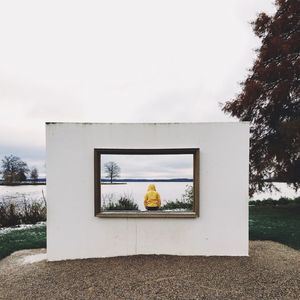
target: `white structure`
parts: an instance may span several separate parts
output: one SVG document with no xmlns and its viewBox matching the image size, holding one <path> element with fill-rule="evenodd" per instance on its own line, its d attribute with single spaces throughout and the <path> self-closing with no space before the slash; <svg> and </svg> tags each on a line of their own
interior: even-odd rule
<svg viewBox="0 0 300 300">
<path fill-rule="evenodd" d="M 47 228 L 47 253 L 49 261 L 80 258 L 119 256 L 141 254 L 203 255 L 225 255 L 244 256 L 248 255 L 248 176 L 249 154 L 249 123 L 189 123 L 117 124 L 85 123 L 47 123 L 46 128 L 47 160 L 47 195 L 48 205 Z M 188 219 L 148 218 L 99 218 L 94 216 L 94 148 L 113 148 L 144 149 L 161 148 L 200 148 L 200 217 Z"/>
</svg>

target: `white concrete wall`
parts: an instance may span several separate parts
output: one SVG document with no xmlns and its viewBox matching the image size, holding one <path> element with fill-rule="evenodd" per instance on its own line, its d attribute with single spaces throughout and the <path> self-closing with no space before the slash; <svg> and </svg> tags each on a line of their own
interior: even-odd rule
<svg viewBox="0 0 300 300">
<path fill-rule="evenodd" d="M 204 255 L 228 255 L 243 256 L 248 255 L 248 187 L 249 141 L 249 123 L 243 123 L 125 124 L 50 123 L 46 125 L 47 161 L 47 195 L 48 205 L 47 228 L 47 251 L 49 260 L 53 260 L 145 254 Z M 98 218 L 94 216 L 94 148 L 200 148 L 200 217 L 193 219 L 116 219 Z"/>
</svg>

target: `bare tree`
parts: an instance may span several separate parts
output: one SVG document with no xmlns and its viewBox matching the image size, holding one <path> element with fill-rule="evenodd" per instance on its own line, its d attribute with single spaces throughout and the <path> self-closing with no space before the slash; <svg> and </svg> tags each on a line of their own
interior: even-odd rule
<svg viewBox="0 0 300 300">
<path fill-rule="evenodd" d="M 120 174 L 119 176 L 121 170 L 117 163 L 111 161 L 104 164 L 104 171 L 106 174 L 106 178 L 109 178 L 111 183 L 112 183 L 113 179 L 114 179 L 120 176 Z"/>
<path fill-rule="evenodd" d="M 38 178 L 38 171 L 36 167 L 35 167 L 33 168 L 32 168 L 30 172 L 30 176 L 31 180 L 35 182 Z"/>
<path fill-rule="evenodd" d="M 6 184 L 11 184 L 26 181 L 28 172 L 29 172 L 29 169 L 26 163 L 20 159 L 20 158 L 13 155 L 9 155 L 4 157 L 1 162 L 0 172 L 2 175 L 3 179 Z"/>
</svg>

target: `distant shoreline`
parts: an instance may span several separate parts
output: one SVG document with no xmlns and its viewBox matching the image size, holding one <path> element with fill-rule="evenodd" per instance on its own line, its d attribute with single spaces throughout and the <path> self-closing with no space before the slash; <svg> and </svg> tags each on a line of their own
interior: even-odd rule
<svg viewBox="0 0 300 300">
<path fill-rule="evenodd" d="M 6 184 L 2 182 L 0 182 L 0 186 L 33 186 L 42 185 L 46 185 L 46 182 L 29 183 L 29 182 L 18 183 Z"/>
<path fill-rule="evenodd" d="M 193 182 L 193 179 L 186 178 L 182 178 L 164 179 L 130 179 L 124 178 L 126 179 L 117 179 L 113 180 L 113 183 L 120 183 L 137 182 Z M 101 182 L 104 183 L 110 183 L 110 180 L 108 179 L 101 179 Z"/>
<path fill-rule="evenodd" d="M 131 179 L 129 178 L 125 178 L 123 179 L 116 179 L 111 183 L 109 179 L 101 179 L 101 184 L 123 184 L 134 182 L 193 182 L 193 179 L 187 178 L 182 178 L 162 179 L 141 179 L 135 178 Z M 7 184 L 0 180 L 0 186 L 23 186 L 46 185 L 46 180 L 45 178 L 41 178 L 36 182 L 30 182 L 32 181 L 25 182 L 21 182 L 9 184 Z"/>
<path fill-rule="evenodd" d="M 126 182 L 111 182 L 113 183 L 109 182 L 101 182 L 101 185 L 123 185 L 128 183 Z"/>
</svg>

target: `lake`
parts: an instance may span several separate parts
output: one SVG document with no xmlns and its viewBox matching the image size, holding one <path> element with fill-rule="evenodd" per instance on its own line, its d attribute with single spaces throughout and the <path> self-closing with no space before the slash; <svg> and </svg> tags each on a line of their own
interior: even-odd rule
<svg viewBox="0 0 300 300">
<path fill-rule="evenodd" d="M 24 195 L 27 199 L 38 200 L 42 198 L 42 190 L 46 196 L 46 185 L 28 185 L 26 186 L 0 186 L 0 201 L 3 200 L 12 199 L 18 201 L 24 200 Z M 131 194 L 136 201 L 137 201 L 140 208 L 143 208 L 143 201 L 144 195 L 147 190 L 148 182 L 131 182 L 124 185 L 102 185 L 103 193 L 109 194 L 110 193 L 119 193 L 119 195 L 123 195 L 123 193 Z M 156 182 L 155 184 L 160 195 L 163 203 L 168 200 L 180 198 L 184 191 L 186 185 L 192 183 L 186 182 Z M 277 183 L 276 186 L 281 189 L 281 193 L 275 192 L 271 193 L 267 192 L 267 193 L 256 194 L 252 199 L 259 200 L 270 197 L 274 199 L 278 199 L 283 196 L 292 198 L 300 196 L 300 191 L 296 192 L 283 183 Z"/>
<path fill-rule="evenodd" d="M 277 183 L 273 184 L 281 191 L 277 192 L 275 191 L 271 193 L 270 192 L 260 193 L 256 193 L 252 198 L 252 200 L 260 200 L 270 198 L 277 200 L 281 197 L 293 198 L 300 197 L 300 190 L 299 190 L 296 192 L 285 183 Z"/>
<path fill-rule="evenodd" d="M 31 185 L 9 186 L 2 186 L 1 184 L 0 189 L 0 201 L 10 200 L 19 201 L 23 200 L 25 198 L 24 197 L 29 200 L 39 200 L 43 198 L 43 193 L 42 195 L 43 192 L 46 198 L 46 186 L 44 185 Z"/>
</svg>

